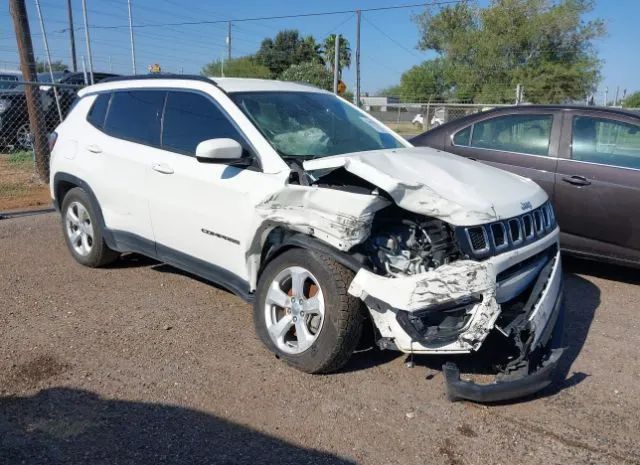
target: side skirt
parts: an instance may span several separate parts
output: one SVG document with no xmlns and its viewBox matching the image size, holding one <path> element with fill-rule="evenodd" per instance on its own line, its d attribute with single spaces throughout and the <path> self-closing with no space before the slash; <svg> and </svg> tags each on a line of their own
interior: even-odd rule
<svg viewBox="0 0 640 465">
<path fill-rule="evenodd" d="M 249 283 L 238 276 L 223 268 L 147 239 L 124 231 L 108 230 L 117 251 L 138 253 L 158 260 L 179 269 L 192 274 L 225 288 L 249 303 L 253 301 L 253 295 L 249 290 Z"/>
</svg>

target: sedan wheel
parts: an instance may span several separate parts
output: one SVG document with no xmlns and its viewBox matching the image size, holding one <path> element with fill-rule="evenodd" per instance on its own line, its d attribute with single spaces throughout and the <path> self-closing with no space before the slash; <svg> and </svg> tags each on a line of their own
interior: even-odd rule
<svg viewBox="0 0 640 465">
<path fill-rule="evenodd" d="M 22 149 L 31 150 L 33 147 L 33 142 L 32 137 L 28 123 L 24 123 L 24 124 L 20 126 L 16 132 L 16 138 L 17 146 Z"/>
</svg>

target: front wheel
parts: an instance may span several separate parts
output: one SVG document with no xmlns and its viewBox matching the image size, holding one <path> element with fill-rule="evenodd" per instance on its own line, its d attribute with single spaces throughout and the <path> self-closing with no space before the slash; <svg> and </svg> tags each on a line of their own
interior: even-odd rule
<svg viewBox="0 0 640 465">
<path fill-rule="evenodd" d="M 361 302 L 347 292 L 353 273 L 326 255 L 303 249 L 292 249 L 277 257 L 267 265 L 259 280 L 254 307 L 254 320 L 257 333 L 266 346 L 289 364 L 304 372 L 313 373 L 325 373 L 337 370 L 345 364 L 355 349 L 361 337 L 363 322 L 363 308 Z"/>
</svg>

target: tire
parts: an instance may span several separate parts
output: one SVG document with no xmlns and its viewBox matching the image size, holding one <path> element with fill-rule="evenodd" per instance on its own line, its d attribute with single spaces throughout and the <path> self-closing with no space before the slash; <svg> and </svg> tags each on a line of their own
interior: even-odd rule
<svg viewBox="0 0 640 465">
<path fill-rule="evenodd" d="M 306 373 L 326 373 L 335 371 L 344 366 L 357 346 L 362 335 L 364 316 L 363 306 L 360 300 L 348 294 L 347 290 L 355 274 L 326 255 L 304 249 L 291 249 L 278 256 L 266 266 L 259 280 L 254 307 L 254 322 L 258 335 L 267 348 L 290 365 Z M 299 296 L 300 292 L 295 293 L 294 289 L 303 289 L 302 303 L 290 298 Z M 304 332 L 305 338 L 297 338 Z M 303 282 L 301 286 L 293 283 Z"/>
<path fill-rule="evenodd" d="M 16 129 L 15 138 L 17 147 L 22 150 L 33 150 L 33 144 L 32 135 L 30 131 L 29 123 L 24 123 Z"/>
<path fill-rule="evenodd" d="M 89 197 L 83 189 L 77 187 L 70 190 L 64 197 L 61 209 L 63 234 L 68 248 L 75 260 L 81 264 L 90 267 L 100 267 L 112 263 L 119 257 L 119 253 L 109 249 L 103 238 L 101 226 L 97 220 L 97 216 Z"/>
</svg>

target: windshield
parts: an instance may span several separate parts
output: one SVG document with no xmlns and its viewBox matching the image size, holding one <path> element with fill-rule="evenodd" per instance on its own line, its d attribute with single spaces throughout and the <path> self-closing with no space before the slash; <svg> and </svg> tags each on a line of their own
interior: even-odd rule
<svg viewBox="0 0 640 465">
<path fill-rule="evenodd" d="M 14 75 L 8 75 L 0 74 L 0 89 L 13 89 L 18 87 L 17 80 L 18 82 L 18 77 Z"/>
<path fill-rule="evenodd" d="M 288 158 L 314 158 L 363 151 L 405 147 L 402 143 L 382 124 L 353 108 L 340 98 L 331 94 L 304 92 L 246 92 L 230 94 L 231 98 L 252 121 L 281 156 Z"/>
</svg>

